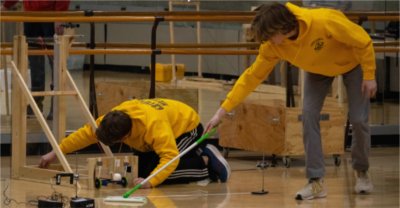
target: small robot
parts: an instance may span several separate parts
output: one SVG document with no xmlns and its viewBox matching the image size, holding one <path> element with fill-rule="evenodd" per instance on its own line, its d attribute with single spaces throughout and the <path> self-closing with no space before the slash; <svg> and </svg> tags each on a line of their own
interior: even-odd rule
<svg viewBox="0 0 400 208">
<path fill-rule="evenodd" d="M 131 167 L 127 158 L 124 162 L 123 169 L 123 174 L 119 173 L 121 172 L 114 171 L 120 169 L 120 160 L 115 158 L 114 162 L 114 166 L 113 171 L 110 171 L 109 176 L 110 174 L 110 178 L 102 177 L 102 171 L 103 163 L 101 159 L 102 158 L 98 158 L 95 169 L 94 174 L 95 174 L 94 181 L 95 179 L 94 184 L 96 189 L 100 189 L 102 186 L 106 186 L 110 183 L 114 184 L 118 184 L 122 186 L 122 187 L 126 187 L 128 184 L 127 177 L 126 179 L 127 173 L 131 173 Z"/>
</svg>

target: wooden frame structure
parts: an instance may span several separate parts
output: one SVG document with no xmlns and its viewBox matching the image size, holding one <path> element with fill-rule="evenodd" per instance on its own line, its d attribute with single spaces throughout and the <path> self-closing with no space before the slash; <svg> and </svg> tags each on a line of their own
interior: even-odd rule
<svg viewBox="0 0 400 208">
<path fill-rule="evenodd" d="M 74 96 L 80 105 L 87 120 L 94 129 L 97 128 L 96 122 L 90 113 L 78 89 L 66 67 L 66 60 L 68 53 L 71 38 L 67 36 L 55 36 L 55 57 L 54 61 L 55 91 L 31 92 L 26 83 L 27 69 L 28 49 L 25 36 L 14 36 L 13 60 L 11 63 L 13 76 L 12 97 L 13 108 L 12 109 L 12 164 L 11 174 L 13 179 L 28 179 L 45 182 L 55 175 L 58 171 L 47 169 L 43 169 L 26 165 L 26 106 L 29 104 L 38 120 L 54 151 L 61 164 L 62 168 L 65 172 L 74 173 L 60 149 L 56 138 L 63 138 L 65 133 L 66 106 L 62 96 Z M 57 96 L 54 105 L 54 119 L 53 123 L 54 133 L 52 132 L 34 99 L 33 96 Z M 106 155 L 112 157 L 113 155 L 108 146 L 100 143 Z"/>
</svg>

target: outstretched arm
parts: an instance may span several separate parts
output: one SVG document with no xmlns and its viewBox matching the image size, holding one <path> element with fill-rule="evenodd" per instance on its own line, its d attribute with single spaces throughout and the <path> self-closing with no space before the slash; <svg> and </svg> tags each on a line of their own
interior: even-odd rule
<svg viewBox="0 0 400 208">
<path fill-rule="evenodd" d="M 265 80 L 279 60 L 279 58 L 274 53 L 271 47 L 270 43 L 266 43 L 260 46 L 259 53 L 254 63 L 248 68 L 245 71 L 239 78 L 236 82 L 232 89 L 228 94 L 225 100 L 217 111 L 211 119 L 207 124 L 204 132 L 203 133 L 207 132 L 220 123 L 222 118 L 226 113 L 231 111 L 231 110 L 245 99 L 247 95 L 251 93 L 261 82 Z"/>
<path fill-rule="evenodd" d="M 94 130 L 89 125 L 85 125 L 85 126 L 79 129 L 75 132 L 71 134 L 67 137 L 62 140 L 60 145 L 59 146 L 61 150 L 64 154 L 73 152 L 95 143 L 98 142 L 96 138 Z M 54 151 L 52 151 L 42 156 L 39 163 L 39 167 L 42 168 L 46 168 L 57 159 L 57 157 Z M 96 122 L 99 123 L 102 118 L 101 116 Z"/>
</svg>

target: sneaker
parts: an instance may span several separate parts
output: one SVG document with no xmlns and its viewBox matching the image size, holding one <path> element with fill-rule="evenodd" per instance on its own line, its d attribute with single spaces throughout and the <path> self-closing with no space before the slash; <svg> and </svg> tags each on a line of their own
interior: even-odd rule
<svg viewBox="0 0 400 208">
<path fill-rule="evenodd" d="M 213 182 L 218 182 L 218 176 L 216 172 L 208 165 L 209 169 L 208 167 L 209 179 Z"/>
<path fill-rule="evenodd" d="M 367 194 L 373 191 L 373 185 L 369 177 L 369 174 L 366 172 L 368 171 L 356 171 L 356 178 L 355 192 L 358 194 Z"/>
<path fill-rule="evenodd" d="M 323 179 L 318 179 L 314 180 L 310 180 L 308 184 L 302 189 L 298 192 L 297 191 L 295 199 L 298 200 L 309 200 L 317 198 L 322 198 L 327 196 L 327 193 L 325 189 Z"/>
<path fill-rule="evenodd" d="M 211 177 L 211 173 L 215 174 L 221 181 L 222 182 L 226 182 L 228 179 L 230 175 L 231 171 L 230 167 L 228 163 L 216 147 L 210 144 L 207 144 L 205 148 L 203 149 L 203 153 L 209 158 L 208 162 L 209 172 Z"/>
</svg>

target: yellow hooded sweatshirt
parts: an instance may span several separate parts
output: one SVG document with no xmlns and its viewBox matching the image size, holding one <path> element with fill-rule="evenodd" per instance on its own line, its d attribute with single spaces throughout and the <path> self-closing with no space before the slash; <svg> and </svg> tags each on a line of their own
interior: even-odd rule
<svg viewBox="0 0 400 208">
<path fill-rule="evenodd" d="M 228 95 L 221 107 L 229 112 L 238 104 L 268 76 L 278 62 L 283 59 L 304 70 L 313 73 L 331 77 L 346 73 L 350 71 L 358 65 L 362 67 L 364 80 L 374 80 L 376 67 L 374 51 L 372 41 L 366 31 L 360 26 L 352 22 L 341 12 L 337 10 L 323 8 L 313 9 L 301 8 L 287 2 L 286 6 L 296 17 L 299 23 L 299 34 L 296 40 L 285 39 L 281 44 L 277 45 L 267 41 L 260 45 L 259 53 L 255 61 L 240 77 Z"/>
<path fill-rule="evenodd" d="M 134 149 L 140 151 L 145 152 L 154 151 L 161 158 L 158 166 L 154 169 L 152 173 L 156 171 L 165 164 L 179 154 L 175 140 L 181 135 L 194 129 L 199 125 L 200 121 L 198 114 L 190 107 L 183 103 L 177 101 L 166 99 L 144 99 L 142 100 L 132 100 L 124 102 L 111 110 L 121 110 L 129 115 L 132 120 L 132 129 L 130 135 L 123 142 Z M 98 142 L 95 131 L 87 124 L 62 140 L 59 146 L 61 150 L 64 154 L 72 152 Z M 177 167 L 179 160 L 177 160 L 166 168 L 148 182 L 154 187 L 163 182 Z M 100 116 L 95 122 L 99 125 L 104 116 Z"/>
</svg>

